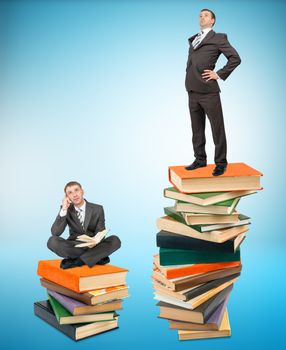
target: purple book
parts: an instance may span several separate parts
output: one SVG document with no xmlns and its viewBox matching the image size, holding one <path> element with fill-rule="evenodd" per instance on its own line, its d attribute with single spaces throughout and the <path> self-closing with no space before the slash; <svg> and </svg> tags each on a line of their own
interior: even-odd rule
<svg viewBox="0 0 286 350">
<path fill-rule="evenodd" d="M 231 290 L 230 290 L 223 301 L 222 301 L 217 308 L 210 316 L 206 321 L 205 323 L 208 324 L 216 324 L 218 328 L 219 327 L 221 323 L 226 307 L 228 301 L 230 297 Z"/>
<path fill-rule="evenodd" d="M 63 295 L 54 291 L 47 289 L 48 294 L 55 298 L 58 302 L 72 314 L 74 314 L 74 310 L 77 306 L 78 307 L 86 306 L 86 304 L 71 298 Z"/>
</svg>

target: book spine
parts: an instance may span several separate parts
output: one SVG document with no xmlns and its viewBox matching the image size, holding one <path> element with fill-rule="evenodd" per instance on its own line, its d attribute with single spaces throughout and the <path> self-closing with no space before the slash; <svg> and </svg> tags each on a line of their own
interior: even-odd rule
<svg viewBox="0 0 286 350">
<path fill-rule="evenodd" d="M 205 321 L 208 320 L 219 305 L 221 303 L 222 303 L 226 296 L 231 292 L 233 288 L 233 284 L 232 284 L 219 293 L 213 298 L 211 303 L 208 303 L 206 308 L 203 311 L 203 316 Z"/>
<path fill-rule="evenodd" d="M 240 250 L 238 250 L 234 253 L 225 253 L 208 251 L 192 250 L 172 249 L 164 248 L 160 248 L 159 257 L 160 255 L 160 265 L 163 266 L 177 265 L 192 264 L 212 263 L 219 262 L 227 262 L 240 261 Z"/>
<path fill-rule="evenodd" d="M 240 276 L 240 272 L 236 274 L 232 275 L 209 282 L 193 289 L 190 291 L 183 294 L 186 296 L 186 301 L 187 301 L 200 295 L 205 293 L 212 289 L 217 287 L 235 278 Z"/>
<path fill-rule="evenodd" d="M 201 240 L 181 235 L 177 235 L 172 233 L 165 233 L 168 231 L 161 231 L 157 233 L 156 242 L 158 247 L 161 248 L 192 250 L 199 250 L 214 251 L 219 252 L 234 253 L 234 240 L 229 240 L 222 243 L 218 243 Z"/>
<path fill-rule="evenodd" d="M 50 312 L 37 303 L 34 303 L 34 314 L 52 326 L 68 336 L 72 339 L 75 340 L 75 329 L 73 326 L 69 325 L 60 325 L 57 320 L 55 316 Z"/>
</svg>

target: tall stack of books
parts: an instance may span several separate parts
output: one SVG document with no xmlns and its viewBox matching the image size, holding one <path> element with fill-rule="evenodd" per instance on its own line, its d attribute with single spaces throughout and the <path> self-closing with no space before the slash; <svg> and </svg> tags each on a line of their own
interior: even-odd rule
<svg viewBox="0 0 286 350">
<path fill-rule="evenodd" d="M 227 309 L 227 305 L 233 285 L 240 275 L 242 267 L 240 253 L 240 246 L 246 236 L 251 219 L 235 210 L 241 198 L 255 193 L 261 189 L 260 178 L 262 174 L 258 171 L 243 163 L 230 163 L 224 175 L 217 177 L 212 177 L 213 165 L 191 171 L 187 171 L 183 166 L 169 166 L 169 179 L 173 186 L 164 190 L 164 197 L 176 200 L 175 205 L 164 209 L 166 215 L 157 219 L 157 227 L 160 231 L 157 235 L 157 245 L 159 249 L 159 254 L 154 256 L 153 281 L 154 293 L 160 310 L 159 317 L 169 320 L 170 329 L 176 329 L 180 340 L 222 337 L 231 336 L 231 331 Z"/>
<path fill-rule="evenodd" d="M 38 268 L 37 273 L 41 277 L 40 281 L 42 286 L 46 288 L 48 299 L 34 303 L 34 314 L 73 339 L 78 340 L 114 329 L 118 327 L 118 316 L 117 311 L 122 308 L 123 298 L 128 297 L 128 288 L 126 285 L 126 277 L 128 270 L 120 267 L 109 265 L 96 265 L 90 269 L 87 265 L 64 270 L 60 268 L 60 264 L 61 260 L 43 260 L 38 262 Z"/>
</svg>

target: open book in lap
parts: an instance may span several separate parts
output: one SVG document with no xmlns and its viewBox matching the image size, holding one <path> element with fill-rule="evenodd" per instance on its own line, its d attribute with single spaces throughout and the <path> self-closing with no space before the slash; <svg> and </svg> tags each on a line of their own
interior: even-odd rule
<svg viewBox="0 0 286 350">
<path fill-rule="evenodd" d="M 78 236 L 76 240 L 83 242 L 76 245 L 75 247 L 81 248 L 85 247 L 92 248 L 102 241 L 106 236 L 108 234 L 109 230 L 106 229 L 102 231 L 97 233 L 94 237 L 91 237 L 87 235 L 82 235 Z"/>
</svg>

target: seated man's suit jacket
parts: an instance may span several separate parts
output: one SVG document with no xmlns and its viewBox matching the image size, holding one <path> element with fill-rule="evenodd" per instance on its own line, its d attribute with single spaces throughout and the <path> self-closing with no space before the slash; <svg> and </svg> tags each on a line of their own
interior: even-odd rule
<svg viewBox="0 0 286 350">
<path fill-rule="evenodd" d="M 93 237 L 99 232 L 105 229 L 105 220 L 103 206 L 87 202 L 86 200 L 86 208 L 84 224 L 83 228 L 77 216 L 77 214 L 73 204 L 68 208 L 66 216 L 62 217 L 59 214 L 57 217 L 51 228 L 52 235 L 60 236 L 64 231 L 68 224 L 69 230 L 69 240 L 74 240 L 80 235 L 85 234 Z"/>
<path fill-rule="evenodd" d="M 227 35 L 222 33 L 215 33 L 212 29 L 194 50 L 192 43 L 197 34 L 188 39 L 189 41 L 189 53 L 186 71 L 186 78 L 185 83 L 187 91 L 192 91 L 202 93 L 216 93 L 221 91 L 216 80 L 209 80 L 208 82 L 201 77 L 204 70 L 215 70 L 215 65 L 221 53 L 227 58 L 227 63 L 223 68 L 217 71 L 217 73 L 222 80 L 225 80 L 231 73 L 241 62 L 241 60 L 237 52 L 230 44 L 227 39 Z"/>
</svg>

